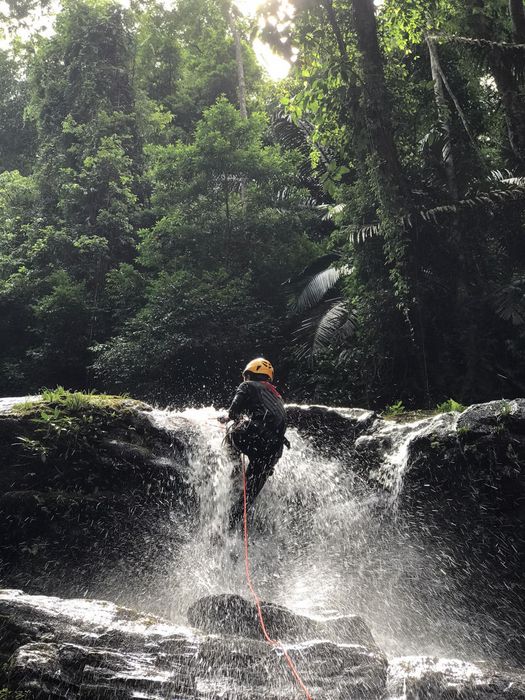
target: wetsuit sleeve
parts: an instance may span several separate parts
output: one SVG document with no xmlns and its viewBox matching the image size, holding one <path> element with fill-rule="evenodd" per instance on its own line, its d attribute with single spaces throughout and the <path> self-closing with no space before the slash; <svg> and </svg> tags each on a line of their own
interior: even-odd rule
<svg viewBox="0 0 525 700">
<path fill-rule="evenodd" d="M 244 413 L 249 412 L 252 406 L 251 393 L 249 383 L 243 382 L 238 388 L 229 409 L 228 414 L 230 420 L 234 420 Z"/>
</svg>

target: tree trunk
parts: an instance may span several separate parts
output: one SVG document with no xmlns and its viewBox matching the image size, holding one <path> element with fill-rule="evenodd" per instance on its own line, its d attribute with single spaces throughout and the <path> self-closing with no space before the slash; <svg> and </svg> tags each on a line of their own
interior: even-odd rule
<svg viewBox="0 0 525 700">
<path fill-rule="evenodd" d="M 458 197 L 458 189 L 452 147 L 451 135 L 450 112 L 447 101 L 445 97 L 442 75 L 436 43 L 431 37 L 427 37 L 426 40 L 429 50 L 431 70 L 434 87 L 434 92 L 439 122 L 445 136 L 445 146 L 443 150 L 443 157 L 449 193 L 450 197 L 453 201 L 457 201 Z"/>
<path fill-rule="evenodd" d="M 518 82 L 510 66 L 505 65 L 489 56 L 489 66 L 503 105 L 509 142 L 513 153 L 517 160 L 525 165 L 525 98 Z M 468 0 L 470 12 L 470 23 L 476 35 L 483 39 L 494 40 L 493 31 L 484 12 L 484 0 Z M 509 9 L 512 19 L 514 35 L 522 42 L 524 38 L 521 32 L 524 28 L 525 20 L 522 0 L 509 0 Z"/>
<path fill-rule="evenodd" d="M 383 58 L 379 45 L 373 0 L 352 0 L 352 4 L 358 48 L 362 56 L 361 67 L 363 79 L 364 105 L 368 131 L 373 153 L 378 157 L 381 178 L 386 186 L 398 197 L 406 191 L 405 179 L 401 167 L 396 146 L 394 142 L 390 100 L 385 81 Z"/>
<path fill-rule="evenodd" d="M 492 72 L 504 107 L 507 130 L 510 146 L 516 158 L 523 164 L 525 164 L 525 97 L 520 89 L 518 82 L 509 68 L 498 65 L 492 65 Z"/>
<path fill-rule="evenodd" d="M 247 118 L 246 85 L 244 71 L 244 64 L 240 34 L 237 24 L 230 8 L 227 15 L 229 25 L 234 41 L 236 61 L 238 85 L 238 96 L 240 113 L 243 118 Z"/>
<path fill-rule="evenodd" d="M 246 86 L 244 68 L 244 62 L 241 39 L 239 30 L 232 6 L 231 2 L 227 2 L 223 4 L 223 10 L 234 41 L 237 75 L 237 89 L 239 105 L 239 109 L 242 119 L 248 119 L 247 109 Z M 243 216 L 245 219 L 247 206 L 246 195 L 246 179 L 241 177 L 240 186 L 240 192 Z"/>
<path fill-rule="evenodd" d="M 341 60 L 341 71 L 343 78 L 348 81 L 349 77 L 348 71 L 349 63 L 349 59 L 347 49 L 341 29 L 339 25 L 335 11 L 333 7 L 332 0 L 322 0 L 322 4 L 326 12 L 329 24 L 336 39 Z"/>
<path fill-rule="evenodd" d="M 512 22 L 513 30 L 513 36 L 516 43 L 525 44 L 525 10 L 523 0 L 509 0 L 509 10 Z"/>
<path fill-rule="evenodd" d="M 400 221 L 409 206 L 411 198 L 408 184 L 403 173 L 395 141 L 391 103 L 384 72 L 384 59 L 380 48 L 373 0 L 351 0 L 358 49 L 361 56 L 360 69 L 362 78 L 363 102 L 370 153 L 376 162 L 377 185 L 381 207 L 379 212 L 383 233 L 383 248 L 387 263 L 390 267 L 389 273 L 396 299 L 396 305 L 400 313 L 399 319 L 408 333 L 407 341 L 414 355 L 414 362 L 421 375 L 421 382 L 424 387 L 429 385 L 424 328 L 414 325 L 411 317 L 418 309 L 421 303 L 418 293 L 416 275 L 412 267 L 413 239 Z"/>
</svg>

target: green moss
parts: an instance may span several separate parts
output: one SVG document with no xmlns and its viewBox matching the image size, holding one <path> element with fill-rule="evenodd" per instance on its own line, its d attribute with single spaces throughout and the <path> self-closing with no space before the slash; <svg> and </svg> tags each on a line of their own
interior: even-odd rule
<svg viewBox="0 0 525 700">
<path fill-rule="evenodd" d="M 506 401 L 505 400 L 502 404 L 500 414 L 501 417 L 505 417 L 511 414 L 512 410 L 512 407 L 510 403 Z"/>
<path fill-rule="evenodd" d="M 407 411 L 402 401 L 398 401 L 391 405 L 385 408 L 381 415 L 385 419 L 395 420 L 398 422 L 406 422 L 418 420 L 434 416 L 440 413 L 457 412 L 462 412 L 467 408 L 453 399 L 449 399 L 446 401 L 437 405 L 435 409 L 431 410 L 425 409 L 420 409 Z"/>
<path fill-rule="evenodd" d="M 128 410 L 132 408 L 140 408 L 146 406 L 141 402 L 131 399 L 125 395 L 114 395 L 98 394 L 94 392 L 71 392 L 60 386 L 54 389 L 44 389 L 38 398 L 16 404 L 10 410 L 19 415 L 27 415 L 46 407 L 57 408 L 64 412 L 75 413 L 88 409 L 115 409 Z"/>
<path fill-rule="evenodd" d="M 0 700 L 29 700 L 31 694 L 27 691 L 13 690 L 5 687 L 0 687 Z M 8 682 L 9 672 L 9 667 L 8 663 L 0 663 L 0 686 Z"/>
<path fill-rule="evenodd" d="M 422 409 L 414 410 L 401 412 L 396 414 L 381 414 L 382 418 L 389 421 L 399 423 L 407 423 L 424 419 L 436 415 L 436 412 Z"/>
<path fill-rule="evenodd" d="M 30 694 L 26 691 L 14 691 L 7 688 L 0 688 L 0 700 L 28 700 Z"/>
<path fill-rule="evenodd" d="M 45 463 L 50 457 L 64 460 L 73 455 L 79 457 L 90 454 L 98 440 L 106 434 L 109 427 L 116 422 L 128 420 L 133 412 L 146 406 L 125 396 L 116 396 L 100 394 L 69 391 L 60 386 L 53 390 L 44 390 L 40 397 L 32 401 L 27 401 L 14 406 L 12 412 L 25 419 L 22 434 L 18 436 L 18 443 L 26 454 L 32 458 L 37 457 Z"/>
<path fill-rule="evenodd" d="M 463 412 L 466 407 L 460 403 L 451 398 L 448 399 L 448 400 L 436 406 L 436 413 L 459 412 Z"/>
</svg>

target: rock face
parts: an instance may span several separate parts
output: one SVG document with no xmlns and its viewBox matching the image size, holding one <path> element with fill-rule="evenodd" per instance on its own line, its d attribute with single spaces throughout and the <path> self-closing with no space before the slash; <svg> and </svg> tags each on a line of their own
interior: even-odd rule
<svg viewBox="0 0 525 700">
<path fill-rule="evenodd" d="M 470 663 L 453 659 L 440 659 L 424 657 L 403 657 L 392 660 L 389 671 L 388 690 L 390 697 L 400 697 L 404 700 L 521 700 L 525 697 L 525 673 L 516 669 L 499 669 L 485 662 Z"/>
<path fill-rule="evenodd" d="M 190 700 L 205 700 L 222 697 L 232 700 L 289 700 L 305 696 L 294 681 L 280 653 L 256 636 L 246 637 L 233 631 L 220 637 L 167 623 L 103 601 L 71 600 L 26 595 L 19 591 L 1 591 L 0 596 L 0 652 L 5 662 L 3 682 L 10 690 L 26 691 L 28 700 L 39 698 L 97 699 L 110 697 Z M 281 634 L 284 645 L 316 700 L 378 700 L 385 695 L 387 661 L 372 641 L 369 647 L 356 640 L 339 643 L 328 638 L 288 642 L 287 629 L 304 629 L 304 621 L 299 620 L 289 611 L 280 608 Z M 239 611 L 244 605 L 245 615 L 239 618 L 240 628 L 252 613 L 249 602 L 238 599 L 234 602 Z M 211 601 L 204 601 L 196 606 L 202 621 L 206 625 L 205 611 Z M 361 622 L 360 637 L 372 637 Z"/>
<path fill-rule="evenodd" d="M 499 401 L 471 407 L 458 416 L 455 424 L 436 424 L 432 430 L 420 433 L 410 444 L 397 507 L 410 521 L 411 527 L 421 530 L 426 541 L 441 549 L 441 568 L 462 594 L 462 607 L 468 616 L 476 617 L 485 631 L 488 645 L 497 648 L 500 654 L 525 659 L 525 583 L 523 579 L 525 558 L 525 400 Z"/>
<path fill-rule="evenodd" d="M 192 507 L 192 495 L 186 480 L 186 436 L 184 430 L 168 432 L 154 427 L 140 404 L 122 401 L 114 407 L 71 409 L 66 411 L 53 405 L 39 404 L 20 413 L 0 412 L 0 575 L 4 585 L 20 587 L 37 592 L 61 592 L 72 596 L 89 590 L 90 582 L 99 572 L 101 562 L 106 569 L 119 568 L 123 577 L 133 572 L 137 563 L 144 569 L 149 557 L 154 558 L 156 546 L 167 546 L 167 542 L 158 543 L 158 534 L 169 520 L 170 513 L 188 514 Z"/>
<path fill-rule="evenodd" d="M 384 508 L 384 532 L 402 527 L 408 532 L 417 534 L 419 571 L 406 573 L 424 585 L 413 585 L 413 594 L 420 607 L 430 612 L 440 606 L 453 606 L 457 619 L 472 630 L 480 647 L 501 658 L 525 659 L 525 579 L 525 399 L 495 401 L 470 407 L 462 413 L 406 417 L 384 420 L 373 414 L 318 407 L 294 409 L 293 419 L 299 430 L 313 430 L 321 451 L 331 450 L 337 454 L 343 453 L 342 464 L 384 494 L 390 508 Z M 435 599 L 431 575 L 446 579 L 448 592 L 445 599 Z"/>
<path fill-rule="evenodd" d="M 98 585 L 101 566 L 115 580 L 134 577 L 139 569 L 146 579 L 149 565 L 153 574 L 163 549 L 177 549 L 177 527 L 195 515 L 195 496 L 188 467 L 194 444 L 203 437 L 197 434 L 194 424 L 180 416 L 171 416 L 168 427 L 157 423 L 151 407 L 134 401 L 119 400 L 109 405 L 99 405 L 96 401 L 78 406 L 31 397 L 33 404 L 16 408 L 25 399 L 0 399 L 0 579 L 3 585 L 40 593 L 75 595 L 98 593 L 106 587 Z M 374 414 L 368 411 L 291 406 L 289 410 L 291 423 L 314 440 L 321 453 L 331 450 L 329 436 L 337 440 L 341 456 L 350 454 L 354 439 L 373 421 Z"/>
<path fill-rule="evenodd" d="M 356 467 L 353 456 L 356 439 L 368 431 L 377 419 L 377 415 L 372 411 L 362 409 L 342 408 L 333 408 L 317 405 L 303 406 L 293 404 L 287 406 L 288 423 L 290 427 L 296 428 L 300 434 L 307 436 L 322 456 L 328 458 L 335 457 L 350 468 Z"/>
<path fill-rule="evenodd" d="M 1 590 L 0 598 L 0 696 L 16 700 L 101 700 L 107 698 L 154 700 L 208 700 L 223 698 L 230 700 L 297 700 L 306 696 L 293 679 L 281 653 L 264 642 L 254 623 L 254 606 L 238 596 L 215 596 L 198 601 L 189 612 L 190 619 L 199 621 L 200 629 L 180 626 L 104 601 L 26 595 L 20 591 Z M 286 609 L 264 604 L 264 614 L 274 635 L 281 639 L 314 700 L 382 700 L 386 698 L 412 700 L 525 700 L 525 675 L 522 670 L 497 668 L 487 663 L 423 657 L 405 657 L 394 659 L 388 665 L 363 621 L 351 618 L 321 622 L 298 616 Z M 211 628 L 225 630 L 220 635 L 206 631 Z"/>
</svg>

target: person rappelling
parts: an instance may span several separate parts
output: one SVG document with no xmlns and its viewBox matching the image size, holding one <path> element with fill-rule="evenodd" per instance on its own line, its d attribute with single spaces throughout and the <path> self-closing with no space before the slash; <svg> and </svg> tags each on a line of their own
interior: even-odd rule
<svg viewBox="0 0 525 700">
<path fill-rule="evenodd" d="M 270 362 L 264 358 L 256 358 L 247 364 L 243 372 L 243 381 L 238 387 L 227 414 L 218 419 L 223 423 L 234 421 L 227 434 L 227 443 L 237 452 L 247 456 L 249 461 L 246 471 L 246 495 L 248 508 L 252 509 L 256 498 L 273 472 L 276 465 L 282 455 L 284 446 L 291 447 L 285 436 L 287 420 L 283 399 L 273 384 L 274 370 Z M 230 510 L 229 523 L 230 530 L 235 529 L 242 521 L 244 506 L 244 498 L 243 493 Z"/>
</svg>

